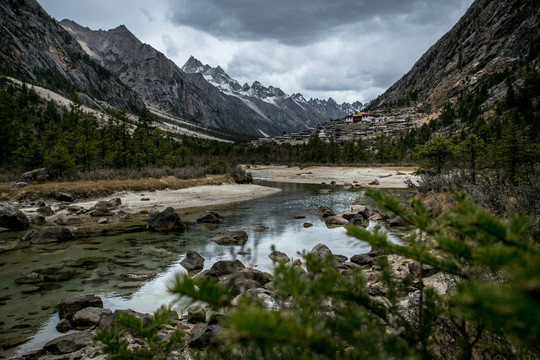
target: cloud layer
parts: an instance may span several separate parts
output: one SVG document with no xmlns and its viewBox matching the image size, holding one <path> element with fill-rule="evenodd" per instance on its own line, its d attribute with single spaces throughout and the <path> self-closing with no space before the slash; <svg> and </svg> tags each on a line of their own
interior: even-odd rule
<svg viewBox="0 0 540 360">
<path fill-rule="evenodd" d="M 68 0 L 39 0 L 40 4 L 56 19 L 68 18 L 93 29 L 108 29 L 124 24 L 140 39 L 163 52 L 181 67 L 191 54 L 200 60 L 213 66 L 219 65 L 242 83 L 258 80 L 267 86 L 272 85 L 280 87 L 287 93 L 300 92 L 306 97 L 333 98 L 339 102 L 359 100 L 365 102 L 375 97 L 404 75 L 422 54 L 457 22 L 473 0 L 272 0 L 166 0 L 158 1 L 128 0 L 83 2 Z"/>
</svg>

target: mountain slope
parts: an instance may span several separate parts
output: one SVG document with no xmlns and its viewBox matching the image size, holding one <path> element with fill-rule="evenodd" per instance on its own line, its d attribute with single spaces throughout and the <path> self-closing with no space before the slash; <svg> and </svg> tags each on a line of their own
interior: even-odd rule
<svg viewBox="0 0 540 360">
<path fill-rule="evenodd" d="M 434 112 L 444 104 L 460 95 L 470 93 L 485 83 L 495 74 L 536 58 L 540 49 L 540 3 L 536 1 L 508 0 L 476 0 L 453 28 L 431 47 L 404 76 L 379 97 L 371 103 L 369 107 L 405 105 L 412 102 L 427 112 Z"/>
<path fill-rule="evenodd" d="M 17 1 L 13 0 L 0 0 L 0 73 L 16 77 L 58 91 L 70 97 L 77 92 L 81 92 L 81 101 L 93 106 L 108 105 L 137 111 L 141 109 L 143 104 L 133 92 L 114 76 L 89 58 L 79 44 L 43 10 L 39 4 L 33 0 Z"/>
<path fill-rule="evenodd" d="M 271 119 L 253 109 L 236 97 L 222 92 L 208 82 L 198 73 L 186 74 L 164 55 L 150 46 L 142 43 L 123 25 L 108 31 L 94 31 L 64 19 L 61 23 L 78 41 L 92 58 L 117 76 L 128 86 L 141 96 L 149 108 L 181 117 L 188 120 L 206 125 L 259 136 L 274 135 L 292 127 L 305 128 L 305 124 L 295 124 L 285 123 Z"/>
<path fill-rule="evenodd" d="M 314 126 L 332 119 L 342 118 L 349 114 L 360 111 L 364 105 L 359 102 L 338 104 L 332 99 L 327 100 L 311 99 L 307 102 L 301 94 L 288 95 L 278 88 L 272 86 L 266 87 L 256 80 L 251 86 L 247 83 L 242 86 L 236 80 L 231 78 L 220 66 L 213 68 L 208 65 L 204 65 L 198 60 L 191 56 L 181 69 L 187 73 L 201 73 L 205 79 L 225 94 L 231 95 L 242 99 L 248 106 L 267 117 L 284 125 L 288 123 L 297 130 L 295 123 L 299 120 L 310 126 Z"/>
</svg>

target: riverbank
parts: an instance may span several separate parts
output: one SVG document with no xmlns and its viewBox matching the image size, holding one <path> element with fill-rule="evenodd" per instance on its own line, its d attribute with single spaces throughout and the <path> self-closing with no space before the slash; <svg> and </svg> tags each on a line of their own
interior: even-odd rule
<svg viewBox="0 0 540 360">
<path fill-rule="evenodd" d="M 266 165 L 255 165 L 251 166 L 245 166 L 245 170 L 249 173 L 256 179 L 263 179 L 276 182 L 313 184 L 319 184 L 324 183 L 329 184 L 334 183 L 338 185 L 361 186 L 359 187 L 371 186 L 382 188 L 407 188 L 407 181 L 417 182 L 417 176 L 413 174 L 416 168 L 412 167 L 348 167 L 338 166 L 334 167 L 324 166 L 310 166 L 304 167 L 292 166 Z"/>
</svg>

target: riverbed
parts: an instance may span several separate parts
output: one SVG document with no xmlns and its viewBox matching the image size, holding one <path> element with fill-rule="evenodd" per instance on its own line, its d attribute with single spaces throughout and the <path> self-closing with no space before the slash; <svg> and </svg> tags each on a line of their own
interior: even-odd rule
<svg viewBox="0 0 540 360">
<path fill-rule="evenodd" d="M 141 312 L 151 312 L 161 305 L 170 303 L 177 299 L 166 291 L 174 274 L 186 272 L 180 264 L 187 250 L 195 250 L 205 258 L 205 270 L 219 260 L 237 258 L 247 266 L 271 273 L 272 263 L 268 256 L 274 246 L 294 260 L 301 257 L 302 251 L 308 251 L 318 243 L 324 243 L 336 254 L 349 256 L 370 251 L 369 245 L 348 236 L 342 227 L 328 228 L 323 221 L 307 210 L 323 205 L 329 206 L 337 213 L 350 210 L 352 203 L 356 201 L 370 205 L 362 188 L 311 184 L 279 183 L 263 181 L 261 185 L 282 191 L 270 191 L 268 196 L 230 205 L 216 204 L 210 208 L 226 218 L 219 227 L 199 224 L 195 220 L 203 210 L 181 214 L 189 229 L 179 233 L 153 233 L 146 230 L 145 216 L 133 216 L 129 221 L 116 223 L 94 229 L 75 232 L 75 240 L 44 250 L 29 247 L 0 254 L 0 281 L 2 314 L 0 340 L 29 338 L 15 350 L 20 354 L 39 348 L 50 339 L 62 335 L 54 329 L 58 319 L 54 306 L 64 298 L 93 293 L 103 298 L 105 307 L 113 310 L 129 308 Z M 208 240 L 216 231 L 241 229 L 247 231 L 249 239 L 244 247 L 220 246 Z M 43 288 L 32 284 L 17 284 L 16 279 L 33 274 L 53 274 L 68 271 L 71 278 L 61 281 L 54 281 Z M 407 190 L 388 190 L 398 196 L 403 196 Z M 3 350 L 5 356 L 14 355 L 15 349 Z M 186 305 L 184 301 L 175 304 L 179 311 Z M 304 228 L 306 221 L 314 226 Z M 263 231 L 258 231 L 260 226 L 268 227 Z M 300 219 L 296 215 L 306 216 Z M 13 233 L 9 236 L 21 236 Z"/>
</svg>

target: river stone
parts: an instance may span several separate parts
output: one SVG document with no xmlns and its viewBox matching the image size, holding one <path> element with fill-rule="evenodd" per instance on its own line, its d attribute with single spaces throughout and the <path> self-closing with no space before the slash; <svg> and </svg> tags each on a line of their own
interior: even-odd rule
<svg viewBox="0 0 540 360">
<path fill-rule="evenodd" d="M 333 210 L 327 206 L 320 206 L 313 212 L 319 217 L 326 218 L 330 216 L 334 216 L 335 214 Z"/>
<path fill-rule="evenodd" d="M 242 230 L 235 231 L 223 231 L 218 233 L 213 236 L 210 240 L 220 245 L 242 245 L 246 243 L 248 239 L 248 236 L 246 232 Z"/>
<path fill-rule="evenodd" d="M 51 243 L 62 242 L 74 239 L 74 235 L 68 228 L 64 227 L 52 227 L 48 228 L 43 228 L 25 235 L 24 241 L 29 241 L 32 245 L 37 244 L 47 244 Z"/>
<path fill-rule="evenodd" d="M 373 263 L 374 258 L 366 254 L 356 254 L 358 255 L 353 255 L 350 259 L 350 261 L 358 265 L 365 266 L 371 266 Z"/>
<path fill-rule="evenodd" d="M 271 281 L 271 275 L 262 271 L 250 268 L 244 268 L 232 274 L 232 277 L 240 277 L 256 281 L 257 282 L 264 286 L 266 284 Z"/>
<path fill-rule="evenodd" d="M 245 265 L 240 261 L 236 259 L 237 260 L 221 260 L 213 264 L 211 268 L 216 274 L 219 277 L 224 275 L 231 274 L 235 272 L 245 268 Z"/>
<path fill-rule="evenodd" d="M 366 227 L 368 224 L 367 225 L 365 219 L 362 215 L 358 214 L 358 215 L 349 220 L 349 221 L 347 224 L 347 226 L 362 226 Z"/>
<path fill-rule="evenodd" d="M 74 201 L 74 198 L 72 194 L 64 192 L 59 192 L 56 196 L 56 200 L 63 202 L 70 202 L 70 203 Z"/>
<path fill-rule="evenodd" d="M 160 212 L 154 212 L 149 214 L 148 219 L 148 224 L 147 229 L 153 231 L 167 231 L 182 230 L 186 229 L 186 225 L 182 221 L 180 217 L 172 207 L 167 207 L 164 211 Z"/>
<path fill-rule="evenodd" d="M 150 326 L 150 320 L 152 316 L 151 314 L 137 312 L 131 309 L 119 309 L 114 312 L 114 318 L 117 318 L 119 314 L 128 314 L 142 321 L 143 322 L 143 326 L 146 327 Z M 178 318 L 177 314 L 175 318 Z M 106 317 L 108 316 L 103 316 Z"/>
<path fill-rule="evenodd" d="M 286 262 L 287 264 L 290 260 L 290 258 L 284 253 L 277 250 L 276 250 L 272 252 L 268 255 L 268 256 L 272 261 L 285 264 Z"/>
<path fill-rule="evenodd" d="M 65 333 L 73 329 L 73 328 L 68 320 L 64 318 L 59 321 L 56 326 L 56 330 L 60 332 L 61 333 Z"/>
<path fill-rule="evenodd" d="M 38 213 L 43 215 L 44 216 L 50 216 L 54 213 L 50 206 L 46 205 L 42 205 L 44 206 L 40 206 L 37 210 Z"/>
<path fill-rule="evenodd" d="M 30 225 L 29 221 L 25 214 L 20 210 L 9 204 L 5 203 L 0 203 L 0 227 L 5 228 L 11 230 L 23 230 L 27 229 Z"/>
<path fill-rule="evenodd" d="M 370 211 L 367 206 L 358 204 L 353 204 L 352 208 L 351 209 L 352 212 L 355 213 L 362 215 L 365 219 L 368 219 L 370 215 Z"/>
<path fill-rule="evenodd" d="M 17 336 L 6 339 L 2 344 L 2 349 L 5 350 L 15 347 L 24 343 L 29 340 L 28 336 L 21 335 L 23 336 Z"/>
<path fill-rule="evenodd" d="M 407 223 L 402 217 L 398 216 L 395 217 L 388 220 L 388 224 L 390 227 L 399 226 L 403 226 L 407 225 Z"/>
<path fill-rule="evenodd" d="M 50 175 L 48 169 L 46 168 L 38 168 L 40 169 L 35 169 L 31 171 L 26 172 L 21 175 L 21 179 L 26 180 L 44 181 L 49 179 Z"/>
<path fill-rule="evenodd" d="M 115 199 L 106 200 L 102 200 L 98 201 L 94 207 L 94 208 L 90 213 L 90 215 L 97 217 L 106 216 L 112 216 L 113 214 L 112 210 L 113 211 L 118 209 L 118 207 L 121 203 L 120 199 L 119 198 L 115 198 Z"/>
<path fill-rule="evenodd" d="M 376 179 L 373 180 L 369 182 L 368 181 L 368 185 L 373 185 L 371 186 L 376 185 L 380 185 L 379 181 Z"/>
<path fill-rule="evenodd" d="M 194 279 L 198 279 L 204 277 L 211 279 L 219 279 L 219 277 L 215 271 L 211 269 L 206 269 L 196 274 L 193 278 Z"/>
<path fill-rule="evenodd" d="M 43 348 L 46 352 L 57 355 L 62 354 L 66 354 L 71 353 L 81 348 L 93 344 L 93 334 L 88 330 L 62 336 L 58 338 L 52 340 L 45 344 Z"/>
<path fill-rule="evenodd" d="M 205 311 L 201 306 L 197 305 L 191 305 L 187 310 L 187 322 L 191 324 L 202 323 L 206 322 L 206 315 Z"/>
<path fill-rule="evenodd" d="M 305 222 L 303 225 L 304 228 L 308 228 L 313 226 L 313 224 L 308 222 Z"/>
<path fill-rule="evenodd" d="M 69 298 L 62 300 L 57 306 L 57 310 L 59 314 L 60 319 L 67 318 L 65 319 L 71 320 L 75 313 L 83 309 L 88 307 L 92 307 L 103 308 L 103 303 L 101 298 L 97 296 L 93 295 L 85 295 L 79 297 Z"/>
<path fill-rule="evenodd" d="M 107 312 L 112 313 L 112 311 L 108 309 L 105 309 L 97 307 L 87 307 L 80 310 L 74 314 L 71 323 L 74 328 L 81 329 L 87 328 L 99 324 L 100 318 L 103 312 Z"/>
<path fill-rule="evenodd" d="M 9 189 L 15 190 L 23 188 L 30 185 L 26 182 L 18 182 L 9 187 L 11 188 Z"/>
<path fill-rule="evenodd" d="M 195 326 L 192 330 L 192 335 L 189 340 L 188 344 L 190 348 L 204 349 L 207 346 L 214 341 L 216 341 L 218 333 L 221 331 L 222 327 L 218 325 L 199 324 Z"/>
<path fill-rule="evenodd" d="M 305 215 L 297 214 L 296 214 L 292 216 L 294 217 L 292 218 L 297 219 L 303 219 L 307 217 Z"/>
<path fill-rule="evenodd" d="M 326 256 L 332 255 L 332 253 L 330 249 L 325 245 L 321 243 L 318 243 L 318 244 L 314 246 L 310 252 L 310 254 L 321 258 L 328 257 Z"/>
<path fill-rule="evenodd" d="M 252 289 L 261 288 L 264 286 L 255 280 L 246 278 L 241 276 L 232 276 L 234 277 L 226 278 L 218 283 L 229 288 L 229 290 L 233 296 L 236 296 L 243 293 L 248 290 Z"/>
<path fill-rule="evenodd" d="M 195 251 L 191 250 L 187 250 L 186 256 L 180 263 L 186 270 L 191 271 L 203 269 L 205 260 L 200 254 Z"/>
<path fill-rule="evenodd" d="M 336 215 L 332 216 L 328 216 L 325 221 L 325 224 L 328 226 L 343 226 L 348 224 L 349 222 L 349 220 L 345 219 L 343 216 L 339 215 Z"/>
<path fill-rule="evenodd" d="M 219 224 L 223 222 L 225 220 L 224 217 L 219 214 L 215 212 L 210 211 L 206 211 L 201 215 L 197 218 L 197 222 L 200 223 L 204 223 Z"/>
</svg>

